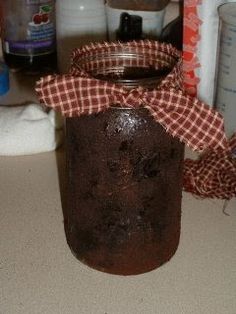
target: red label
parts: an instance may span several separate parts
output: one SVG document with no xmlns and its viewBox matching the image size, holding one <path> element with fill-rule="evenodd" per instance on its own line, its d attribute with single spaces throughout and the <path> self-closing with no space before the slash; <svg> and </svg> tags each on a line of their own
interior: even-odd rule
<svg viewBox="0 0 236 314">
<path fill-rule="evenodd" d="M 186 91 L 193 96 L 197 96 L 197 86 L 200 80 L 196 73 L 196 69 L 201 66 L 198 58 L 197 53 L 198 44 L 200 40 L 200 27 L 202 22 L 198 15 L 197 7 L 202 4 L 202 0 L 184 0 L 184 18 L 183 51 L 183 64 L 184 80 Z"/>
</svg>

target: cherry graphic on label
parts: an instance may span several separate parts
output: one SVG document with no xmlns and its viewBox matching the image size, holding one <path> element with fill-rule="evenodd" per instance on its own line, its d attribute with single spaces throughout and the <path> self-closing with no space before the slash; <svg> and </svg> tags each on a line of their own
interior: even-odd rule
<svg viewBox="0 0 236 314">
<path fill-rule="evenodd" d="M 34 24 L 41 24 L 42 20 L 42 15 L 38 14 L 36 14 L 33 16 L 33 20 Z"/>
<path fill-rule="evenodd" d="M 49 20 L 49 15 L 47 13 L 43 13 L 41 16 L 42 21 L 43 23 L 47 23 Z"/>
</svg>

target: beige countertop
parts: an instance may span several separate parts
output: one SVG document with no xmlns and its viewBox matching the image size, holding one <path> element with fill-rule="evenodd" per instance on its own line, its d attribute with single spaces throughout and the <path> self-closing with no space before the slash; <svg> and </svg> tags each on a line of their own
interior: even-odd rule
<svg viewBox="0 0 236 314">
<path fill-rule="evenodd" d="M 60 192 L 59 177 L 63 178 L 64 164 L 64 149 L 57 152 L 21 157 L 0 157 L 0 283 L 0 314 L 150 314 L 236 314 L 236 308 L 236 209 L 235 199 L 229 203 L 227 209 L 228 216 L 222 212 L 224 202 L 217 200 L 201 200 L 183 192 L 182 213 L 182 227 L 180 245 L 174 257 L 165 265 L 151 272 L 142 275 L 125 277 L 106 274 L 90 269 L 78 261 L 71 253 L 67 245 L 64 232 Z"/>
<path fill-rule="evenodd" d="M 64 147 L 55 152 L 18 157 L 0 157 L 0 314 L 236 314 L 236 198 L 227 203 L 226 211 L 227 215 L 223 213 L 224 200 L 198 199 L 187 193 L 183 193 L 182 208 L 182 226 L 180 244 L 176 253 L 170 261 L 158 269 L 142 275 L 125 277 L 106 274 L 90 269 L 78 261 L 71 253 L 65 239 L 61 198 L 65 187 L 64 180 L 65 165 L 64 160 Z M 23 80 L 11 76 L 11 92 L 0 100 L 0 104 L 9 104 L 35 101 L 32 78 Z"/>
</svg>

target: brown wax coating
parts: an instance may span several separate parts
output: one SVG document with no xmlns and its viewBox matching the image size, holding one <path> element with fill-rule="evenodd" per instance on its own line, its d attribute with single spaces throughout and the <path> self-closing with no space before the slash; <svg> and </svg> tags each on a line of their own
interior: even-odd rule
<svg viewBox="0 0 236 314">
<path fill-rule="evenodd" d="M 101 113 L 66 119 L 67 162 L 68 186 L 65 226 L 68 244 L 76 257 L 81 261 L 89 266 L 102 271 L 115 274 L 127 275 L 144 273 L 160 266 L 173 256 L 178 246 L 180 234 L 181 213 L 182 175 L 184 147 L 178 140 L 167 134 L 162 126 L 156 122 L 146 109 L 129 109 L 112 108 Z"/>
</svg>

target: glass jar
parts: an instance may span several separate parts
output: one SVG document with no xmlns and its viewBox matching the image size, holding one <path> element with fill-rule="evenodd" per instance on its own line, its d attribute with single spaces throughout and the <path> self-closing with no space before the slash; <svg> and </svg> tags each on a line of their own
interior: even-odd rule
<svg viewBox="0 0 236 314">
<path fill-rule="evenodd" d="M 138 274 L 153 270 L 168 261 L 174 254 L 178 246 L 180 234 L 181 214 L 182 176 L 184 145 L 167 133 L 161 125 L 155 121 L 146 108 L 137 109 L 121 107 L 115 104 L 107 110 L 97 114 L 83 115 L 79 117 L 66 118 L 67 184 L 67 205 L 65 217 L 65 227 L 68 244 L 76 257 L 85 264 L 95 269 L 109 273 L 123 275 L 131 275 Z M 127 60 L 122 53 L 112 56 L 118 60 L 119 68 L 115 65 L 103 69 L 103 75 L 99 74 L 99 70 L 93 67 L 91 73 L 97 78 L 111 80 L 128 88 L 132 88 L 142 85 L 149 89 L 153 89 L 167 72 L 166 61 L 163 61 L 163 68 L 156 72 L 149 68 L 146 72 L 136 67 L 130 67 L 127 75 L 127 67 L 121 67 Z M 96 54 L 96 58 L 102 57 L 104 61 L 107 56 Z M 77 61 L 86 64 L 87 59 Z M 134 54 L 134 58 L 143 58 Z"/>
</svg>

